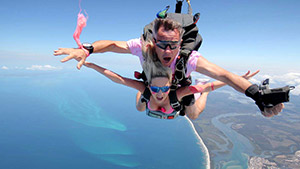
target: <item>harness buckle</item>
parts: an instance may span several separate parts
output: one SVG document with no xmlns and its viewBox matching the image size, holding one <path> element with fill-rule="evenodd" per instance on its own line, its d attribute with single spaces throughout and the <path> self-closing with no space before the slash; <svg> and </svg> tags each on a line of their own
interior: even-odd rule
<svg viewBox="0 0 300 169">
<path fill-rule="evenodd" d="M 143 102 L 147 102 L 145 103 L 149 102 L 149 99 L 145 98 L 142 94 L 141 97 L 141 101 Z"/>
<path fill-rule="evenodd" d="M 179 102 L 178 101 L 174 103 L 171 103 L 171 105 L 174 109 L 180 107 L 181 106 Z"/>
</svg>

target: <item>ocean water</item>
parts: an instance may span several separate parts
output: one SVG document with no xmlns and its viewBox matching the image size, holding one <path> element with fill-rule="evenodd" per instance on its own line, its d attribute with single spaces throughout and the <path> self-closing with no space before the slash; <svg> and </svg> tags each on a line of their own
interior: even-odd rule
<svg viewBox="0 0 300 169">
<path fill-rule="evenodd" d="M 93 169 L 124 169 L 129 168 L 140 169 L 180 169 L 184 168 L 195 169 L 206 168 L 206 155 L 203 147 L 187 119 L 180 117 L 174 120 L 161 120 L 148 117 L 144 112 L 138 112 L 135 108 L 135 90 L 114 83 L 94 72 L 76 71 L 72 72 L 54 71 L 49 72 L 25 71 L 1 71 L 0 76 L 0 168 L 11 169 L 29 168 L 34 169 L 63 169 L 67 168 L 78 169 L 86 168 Z"/>
</svg>

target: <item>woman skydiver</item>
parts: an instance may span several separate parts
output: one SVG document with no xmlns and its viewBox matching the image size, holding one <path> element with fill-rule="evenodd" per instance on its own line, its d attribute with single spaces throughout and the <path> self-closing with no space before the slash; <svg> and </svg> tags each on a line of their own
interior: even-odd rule
<svg viewBox="0 0 300 169">
<path fill-rule="evenodd" d="M 170 95 L 171 91 L 170 87 L 172 83 L 172 72 L 170 68 L 164 66 L 158 61 L 153 61 L 155 53 L 152 41 L 142 42 L 145 43 L 143 50 L 144 62 L 142 67 L 148 80 L 146 85 L 143 81 L 141 81 L 124 77 L 120 75 L 102 67 L 90 62 L 85 62 L 84 65 L 97 71 L 113 81 L 113 82 L 121 84 L 138 90 L 139 91 L 136 101 L 136 107 L 138 111 L 145 111 L 146 109 L 146 114 L 153 117 L 164 119 L 171 119 L 175 118 L 179 115 L 179 111 L 174 110 L 170 103 Z M 202 84 L 198 84 L 191 86 L 181 87 L 173 91 L 179 102 L 185 96 L 192 94 L 198 93 L 202 93 L 199 99 L 203 99 L 203 104 L 200 112 L 192 117 L 194 119 L 199 116 L 204 109 L 208 93 L 211 91 L 226 85 L 226 84 L 220 81 L 215 81 L 211 83 Z M 151 94 L 149 99 L 144 100 L 146 99 L 139 93 L 143 93 L 147 88 Z M 259 71 L 254 72 L 251 75 L 249 71 L 242 77 L 248 79 L 256 75 Z"/>
</svg>

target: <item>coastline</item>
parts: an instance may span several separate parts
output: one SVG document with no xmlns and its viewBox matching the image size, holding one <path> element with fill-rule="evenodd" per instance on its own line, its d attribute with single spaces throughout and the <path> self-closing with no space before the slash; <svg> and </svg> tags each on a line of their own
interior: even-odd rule
<svg viewBox="0 0 300 169">
<path fill-rule="evenodd" d="M 196 130 L 194 125 L 190 119 L 186 116 L 184 116 L 190 124 L 190 125 L 193 129 L 195 134 L 198 138 L 202 146 L 200 147 L 204 148 L 204 150 L 206 157 L 206 168 L 209 169 L 210 169 L 210 157 L 208 149 L 204 143 L 202 139 Z"/>
</svg>

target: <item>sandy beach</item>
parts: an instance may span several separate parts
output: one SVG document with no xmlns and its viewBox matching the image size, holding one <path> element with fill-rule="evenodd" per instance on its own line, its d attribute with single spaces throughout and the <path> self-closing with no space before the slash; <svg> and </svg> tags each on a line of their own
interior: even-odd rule
<svg viewBox="0 0 300 169">
<path fill-rule="evenodd" d="M 206 168 L 209 169 L 210 169 L 210 156 L 207 148 L 203 141 L 197 132 L 193 124 L 190 119 L 186 116 L 184 116 L 188 121 L 193 129 L 195 134 L 198 138 L 200 143 L 201 143 L 201 148 L 203 148 L 206 156 L 206 165 L 207 163 Z"/>
</svg>

